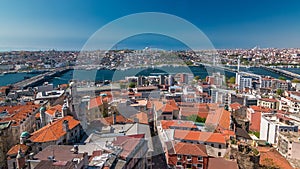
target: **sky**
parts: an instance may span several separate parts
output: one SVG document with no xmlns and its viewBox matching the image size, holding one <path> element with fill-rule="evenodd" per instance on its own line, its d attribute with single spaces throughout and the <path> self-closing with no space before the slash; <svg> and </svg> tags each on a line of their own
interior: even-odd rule
<svg viewBox="0 0 300 169">
<path fill-rule="evenodd" d="M 273 0 L 253 0 L 249 1 L 233 0 L 228 1 L 220 0 L 203 1 L 199 0 L 104 0 L 84 1 L 74 0 L 70 1 L 64 0 L 53 0 L 49 1 L 33 0 L 26 0 L 22 1 L 12 0 L 2 0 L 0 7 L 0 50 L 45 50 L 49 49 L 66 50 L 80 50 L 89 38 L 99 29 L 105 25 L 121 17 L 135 13 L 146 12 L 160 12 L 174 15 L 184 19 L 193 24 L 204 33 L 217 49 L 232 48 L 251 48 L 258 46 L 265 48 L 273 47 L 278 48 L 295 48 L 300 47 L 300 1 L 296 0 L 285 1 Z M 143 43 L 143 38 L 138 37 L 135 43 L 123 41 L 123 46 L 129 47 L 136 45 L 139 41 Z M 122 26 L 126 29 L 132 29 L 131 24 Z M 159 42 L 165 42 L 167 45 L 167 39 Z M 148 43 L 151 44 L 151 40 L 147 39 Z M 156 39 L 153 44 L 158 43 Z"/>
</svg>

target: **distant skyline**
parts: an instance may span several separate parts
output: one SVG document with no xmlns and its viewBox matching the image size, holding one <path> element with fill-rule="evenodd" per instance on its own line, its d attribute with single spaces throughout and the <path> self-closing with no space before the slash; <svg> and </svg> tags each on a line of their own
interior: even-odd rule
<svg viewBox="0 0 300 169">
<path fill-rule="evenodd" d="M 7 50 L 47 50 L 51 49 L 62 50 L 80 50 L 88 39 L 93 33 L 106 24 L 116 19 L 130 14 L 142 12 L 162 12 L 178 16 L 190 22 L 203 31 L 217 49 L 234 48 L 252 48 L 257 45 L 263 48 L 300 48 L 300 1 L 292 0 L 287 2 L 276 0 L 270 0 L 260 1 L 256 0 L 248 1 L 233 0 L 229 1 L 218 1 L 216 0 L 204 2 L 197 0 L 190 1 L 174 0 L 130 0 L 81 1 L 77 0 L 73 1 L 63 1 L 59 0 L 47 1 L 34 0 L 20 1 L 2 0 L 0 7 L 0 51 Z M 181 43 L 173 40 L 168 41 L 165 37 L 161 42 L 155 38 L 151 40 L 150 36 L 145 36 L 147 43 L 141 37 L 125 41 L 120 44 L 120 48 L 142 48 L 142 46 L 147 44 L 159 47 L 158 43 L 165 43 L 160 47 L 168 49 L 182 45 Z M 129 24 L 126 29 L 131 29 Z"/>
</svg>

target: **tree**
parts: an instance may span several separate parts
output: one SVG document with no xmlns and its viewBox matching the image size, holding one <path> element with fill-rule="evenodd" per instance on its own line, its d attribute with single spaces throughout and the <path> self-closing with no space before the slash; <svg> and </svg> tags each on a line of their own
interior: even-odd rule
<svg viewBox="0 0 300 169">
<path fill-rule="evenodd" d="M 295 83 L 300 83 L 300 79 L 294 79 L 290 82 Z"/>
<path fill-rule="evenodd" d="M 282 76 L 279 76 L 278 79 L 281 80 L 286 80 L 286 78 Z"/>
<path fill-rule="evenodd" d="M 197 81 L 201 78 L 199 76 L 195 76 L 194 79 L 195 80 Z"/>
<path fill-rule="evenodd" d="M 202 123 L 205 123 L 206 119 L 207 118 L 202 118 L 197 115 L 193 114 L 195 115 L 188 116 L 187 119 L 191 121 Z"/>
<path fill-rule="evenodd" d="M 230 77 L 229 79 L 229 83 L 234 84 L 235 84 L 236 78 L 234 77 Z"/>
<path fill-rule="evenodd" d="M 281 96 L 283 94 L 284 90 L 281 89 L 277 89 L 276 92 L 276 94 Z"/>
<path fill-rule="evenodd" d="M 136 83 L 134 82 L 130 82 L 129 84 L 129 88 L 135 88 L 136 87 Z"/>
<path fill-rule="evenodd" d="M 188 67 L 189 66 L 193 65 L 193 62 L 191 61 L 185 61 L 185 63 Z"/>
</svg>

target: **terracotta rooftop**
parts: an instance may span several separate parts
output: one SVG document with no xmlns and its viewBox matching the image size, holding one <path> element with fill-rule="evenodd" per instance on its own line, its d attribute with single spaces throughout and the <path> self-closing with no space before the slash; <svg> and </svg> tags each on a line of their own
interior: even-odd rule
<svg viewBox="0 0 300 169">
<path fill-rule="evenodd" d="M 161 120 L 160 122 L 163 129 L 168 129 L 176 127 L 181 128 L 197 128 L 192 121 L 188 121 L 176 120 Z"/>
<path fill-rule="evenodd" d="M 175 101 L 173 100 L 170 100 L 166 101 L 152 101 L 153 105 L 154 104 L 156 111 L 168 112 L 172 112 L 176 110 L 180 110 L 179 109 Z"/>
<path fill-rule="evenodd" d="M 103 105 L 103 102 L 102 97 L 98 96 L 99 97 L 91 98 L 89 104 L 88 109 L 98 108 L 99 106 Z"/>
<path fill-rule="evenodd" d="M 227 160 L 223 158 L 210 158 L 209 161 L 208 165 L 208 169 L 237 169 L 239 168 L 237 163 L 238 162 L 234 161 Z"/>
<path fill-rule="evenodd" d="M 235 102 L 231 104 L 228 106 L 232 109 L 237 110 L 241 108 L 243 106 L 237 102 Z"/>
<path fill-rule="evenodd" d="M 148 124 L 148 117 L 147 113 L 143 112 L 138 112 L 140 113 L 134 114 L 133 117 L 132 115 L 130 119 L 133 121 L 143 124 Z M 138 121 L 135 121 L 136 118 Z"/>
<path fill-rule="evenodd" d="M 8 156 L 13 156 L 18 154 L 18 150 L 21 149 L 23 153 L 27 151 L 29 147 L 27 145 L 23 144 L 18 144 L 16 145 L 11 148 L 10 149 L 7 153 Z"/>
<path fill-rule="evenodd" d="M 216 126 L 218 130 L 229 130 L 230 128 L 230 112 L 222 108 L 218 108 L 214 111 L 210 111 L 207 117 L 205 124 L 208 126 Z"/>
<path fill-rule="evenodd" d="M 144 135 L 138 134 L 140 135 L 126 136 L 118 136 L 114 142 L 113 140 L 113 144 L 116 146 L 121 146 L 122 148 L 122 153 L 121 151 L 120 156 L 122 159 L 126 159 L 127 156 L 128 158 L 130 154 L 134 151 L 136 147 L 143 139 L 144 138 L 140 138 Z"/>
<path fill-rule="evenodd" d="M 260 165 L 271 166 L 273 166 L 284 169 L 293 169 L 293 168 L 287 160 L 277 151 L 273 148 L 267 147 L 259 147 L 257 148 L 260 153 Z"/>
<path fill-rule="evenodd" d="M 178 142 L 179 143 L 175 143 L 174 148 L 175 151 L 173 152 L 176 154 L 188 155 L 197 156 L 207 157 L 208 156 L 207 154 L 205 145 L 197 144 L 188 143 Z"/>
<path fill-rule="evenodd" d="M 175 139 L 184 140 L 199 141 L 215 143 L 219 143 L 226 144 L 225 135 L 224 137 L 221 133 L 205 132 L 198 131 L 180 130 L 175 130 L 174 133 L 174 137 Z"/>
<path fill-rule="evenodd" d="M 31 134 L 30 139 L 33 142 L 44 142 L 55 141 L 59 139 L 66 134 L 66 133 L 63 128 L 63 121 L 66 120 L 68 121 L 69 127 L 71 129 L 81 124 L 80 123 L 77 119 L 76 121 L 72 116 L 66 116 L 52 123 L 50 123 L 47 125 Z"/>
<path fill-rule="evenodd" d="M 271 112 L 272 110 L 272 109 L 259 106 L 258 106 L 252 105 L 254 106 L 250 106 L 251 109 L 255 111 L 265 112 L 268 113 L 266 112 Z"/>
<path fill-rule="evenodd" d="M 39 108 L 39 105 L 31 105 L 27 104 L 29 105 L 18 105 L 10 107 L 11 106 L 6 106 L 0 107 L 0 112 L 6 111 L 8 114 L 8 116 L 3 117 L 0 121 L 0 122 L 11 121 L 12 121 L 12 126 L 18 126 L 26 119 L 32 114 L 33 114 L 35 110 Z"/>
<path fill-rule="evenodd" d="M 255 111 L 255 112 L 251 114 L 250 129 L 252 131 L 258 131 L 259 133 L 260 129 L 261 117 L 261 112 L 259 111 Z"/>
<path fill-rule="evenodd" d="M 182 107 L 181 106 L 180 111 L 181 116 L 187 117 L 192 115 L 196 115 L 202 118 L 207 118 L 209 111 L 207 108 L 203 108 L 189 107 Z"/>
<path fill-rule="evenodd" d="M 260 100 L 267 102 L 278 102 L 278 100 L 277 99 L 265 98 L 261 98 Z"/>
<path fill-rule="evenodd" d="M 47 111 L 46 109 L 46 113 L 52 116 L 55 116 L 56 111 L 57 112 L 61 112 L 62 110 L 62 105 L 57 104 L 57 105 L 50 107 Z"/>
<path fill-rule="evenodd" d="M 133 123 L 133 122 L 132 120 L 125 117 L 121 115 L 116 115 L 116 124 L 122 124 L 129 123 Z M 102 121 L 106 123 L 104 124 L 111 125 L 113 124 L 113 116 L 108 116 L 110 117 L 102 118 L 101 122 Z"/>
</svg>

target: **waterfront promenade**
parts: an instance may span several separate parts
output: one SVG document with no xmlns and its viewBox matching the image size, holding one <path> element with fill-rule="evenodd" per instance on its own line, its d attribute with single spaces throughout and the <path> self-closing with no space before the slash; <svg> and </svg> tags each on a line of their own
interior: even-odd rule
<svg viewBox="0 0 300 169">
<path fill-rule="evenodd" d="M 54 77 L 54 76 L 62 74 L 67 71 L 71 69 L 72 68 L 66 67 L 68 68 L 62 68 L 54 70 L 41 74 L 32 77 L 28 79 L 25 79 L 14 84 L 13 85 L 14 87 L 19 88 L 33 87 L 37 84 L 41 83 L 48 80 L 50 78 Z"/>
</svg>

